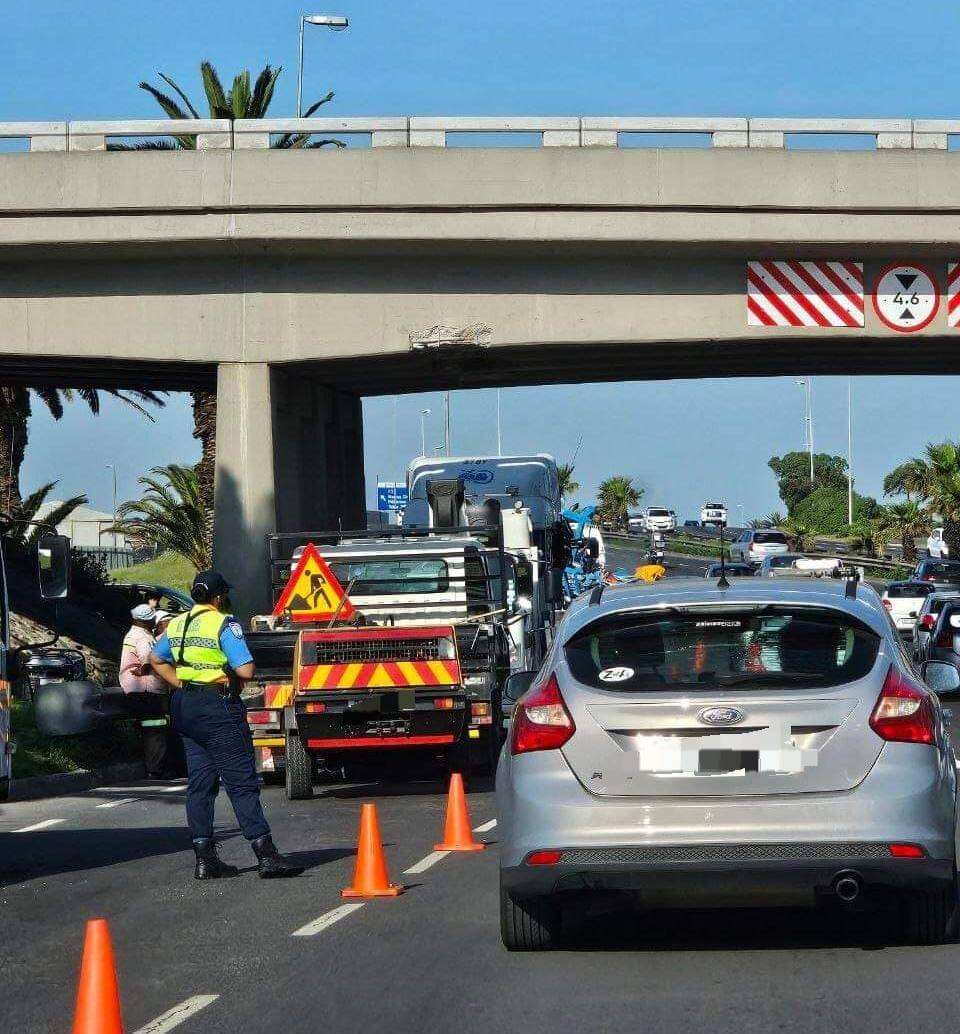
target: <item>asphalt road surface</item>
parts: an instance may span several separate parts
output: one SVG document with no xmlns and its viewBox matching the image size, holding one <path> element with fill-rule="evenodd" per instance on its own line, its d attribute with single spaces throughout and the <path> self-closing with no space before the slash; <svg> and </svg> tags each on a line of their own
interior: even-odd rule
<svg viewBox="0 0 960 1034">
<path fill-rule="evenodd" d="M 622 568 L 632 573 L 636 566 L 646 560 L 646 545 L 627 544 L 621 539 L 606 542 L 606 565 L 609 570 L 615 571 Z M 664 565 L 667 569 L 667 576 L 703 576 L 708 566 L 715 561 L 711 558 L 692 556 L 668 552 L 665 557 Z"/>
<path fill-rule="evenodd" d="M 954 985 L 960 946 L 892 947 L 881 917 L 781 910 L 645 913 L 621 910 L 571 915 L 563 949 L 548 954 L 510 954 L 499 940 L 495 803 L 489 782 L 468 785 L 472 822 L 489 845 L 482 854 L 435 854 L 442 827 L 445 784 L 440 769 L 395 758 L 387 771 L 375 765 L 350 773 L 351 783 L 320 787 L 312 801 L 288 802 L 280 786 L 265 787 L 265 804 L 279 847 L 308 866 L 302 878 L 288 881 L 260 881 L 224 796 L 218 802 L 217 823 L 223 857 L 246 870 L 236 879 L 203 883 L 192 879 L 193 857 L 184 823 L 182 782 L 130 784 L 65 797 L 0 806 L 0 1029 L 25 1034 L 65 1031 L 70 1027 L 85 919 L 104 915 L 112 926 L 127 1034 L 274 1032 L 485 1032 L 708 1031 L 712 1034 L 825 1030 L 872 1033 L 954 1027 L 959 1013 Z M 392 879 L 407 888 L 400 898 L 345 905 L 339 893 L 351 880 L 360 802 L 376 801 Z M 610 567 L 636 564 L 637 550 L 614 546 L 607 551 Z M 670 573 L 699 574 L 707 561 L 684 557 Z"/>
<path fill-rule="evenodd" d="M 176 783 L 102 788 L 75 797 L 5 805 L 0 816 L 0 914 L 3 922 L 0 1008 L 4 1029 L 24 1034 L 69 1030 L 85 919 L 105 915 L 112 925 L 127 1032 L 216 1032 L 490 1031 L 518 1029 L 528 1032 L 650 1030 L 732 1032 L 839 1030 L 851 1033 L 953 1028 L 958 1011 L 953 987 L 960 947 L 890 948 L 875 925 L 789 910 L 601 914 L 574 918 L 565 949 L 539 955 L 509 954 L 499 944 L 495 814 L 489 786 L 473 786 L 469 798 L 474 826 L 485 827 L 486 852 L 433 858 L 445 803 L 439 771 L 397 771 L 392 782 L 362 782 L 319 790 L 315 800 L 290 803 L 278 786 L 265 789 L 265 802 L 279 845 L 309 867 L 304 876 L 292 881 L 260 881 L 225 800 L 217 810 L 224 857 L 248 870 L 236 879 L 198 884 L 192 878 L 192 855 L 183 825 L 183 788 Z M 345 911 L 338 891 L 350 882 L 359 803 L 376 800 L 392 878 L 408 888 L 402 896 Z M 177 1027 L 155 1022 L 173 1012 Z"/>
</svg>

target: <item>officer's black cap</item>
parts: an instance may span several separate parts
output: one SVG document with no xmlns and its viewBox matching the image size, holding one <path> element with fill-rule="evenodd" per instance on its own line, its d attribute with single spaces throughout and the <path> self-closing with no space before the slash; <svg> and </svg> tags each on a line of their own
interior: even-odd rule
<svg viewBox="0 0 960 1034">
<path fill-rule="evenodd" d="M 201 598 L 206 599 L 221 595 L 229 590 L 230 586 L 221 574 L 214 570 L 207 570 L 196 573 L 190 595 L 196 600 L 199 592 Z"/>
</svg>

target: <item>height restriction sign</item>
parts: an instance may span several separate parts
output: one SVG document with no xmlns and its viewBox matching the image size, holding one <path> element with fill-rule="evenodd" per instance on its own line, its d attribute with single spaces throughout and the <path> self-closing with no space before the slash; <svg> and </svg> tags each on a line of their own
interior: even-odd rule
<svg viewBox="0 0 960 1034">
<path fill-rule="evenodd" d="M 940 305 L 940 290 L 933 275 L 926 269 L 915 264 L 890 264 L 882 270 L 875 281 L 872 297 L 876 314 L 885 325 L 900 333 L 910 333 L 918 331 L 929 325 L 935 317 Z"/>
</svg>

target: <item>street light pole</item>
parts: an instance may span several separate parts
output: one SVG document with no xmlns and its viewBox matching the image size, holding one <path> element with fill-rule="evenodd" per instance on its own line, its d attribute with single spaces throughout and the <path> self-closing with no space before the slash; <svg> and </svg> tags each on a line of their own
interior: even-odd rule
<svg viewBox="0 0 960 1034">
<path fill-rule="evenodd" d="M 425 433 L 425 418 L 431 414 L 430 408 L 421 410 L 420 420 L 421 422 L 421 456 L 426 456 Z"/>
<path fill-rule="evenodd" d="M 848 426 L 848 450 L 847 454 L 848 468 L 848 525 L 853 523 L 853 481 L 852 458 L 852 377 L 848 377 L 847 392 Z"/>
<path fill-rule="evenodd" d="M 104 469 L 110 469 L 112 473 L 113 501 L 113 524 L 115 528 L 117 518 L 117 497 L 118 493 L 117 486 L 117 469 L 115 465 L 111 464 L 106 464 Z M 116 530 L 112 532 L 114 548 L 116 546 Z"/>
<path fill-rule="evenodd" d="M 497 453 L 498 457 L 503 455 L 502 450 L 501 419 L 501 390 L 498 386 L 497 391 Z"/>
<path fill-rule="evenodd" d="M 346 16 L 317 14 L 311 15 L 301 14 L 299 24 L 299 53 L 297 99 L 297 118 L 302 117 L 302 98 L 304 55 L 304 32 L 305 24 L 309 24 L 327 27 L 334 31 L 343 31 L 350 25 Z"/>
<path fill-rule="evenodd" d="M 449 389 L 445 392 L 444 421 L 444 454 L 448 456 L 451 455 L 451 393 Z"/>
<path fill-rule="evenodd" d="M 805 444 L 809 455 L 810 481 L 814 481 L 814 455 L 812 409 L 812 378 L 801 378 L 796 381 L 797 385 L 803 388 L 805 397 L 804 414 Z"/>
</svg>

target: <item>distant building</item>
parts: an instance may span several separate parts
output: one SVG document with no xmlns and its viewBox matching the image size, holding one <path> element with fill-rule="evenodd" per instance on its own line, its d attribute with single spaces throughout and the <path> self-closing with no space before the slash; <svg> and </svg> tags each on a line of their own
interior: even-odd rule
<svg viewBox="0 0 960 1034">
<path fill-rule="evenodd" d="M 98 511 L 84 504 L 76 508 L 69 517 L 56 526 L 58 533 L 68 536 L 74 546 L 90 548 L 116 549 L 125 548 L 129 545 L 124 535 L 107 531 L 115 521 L 112 514 Z M 48 500 L 38 509 L 37 518 L 41 520 L 54 509 L 62 505 L 60 501 Z"/>
</svg>

